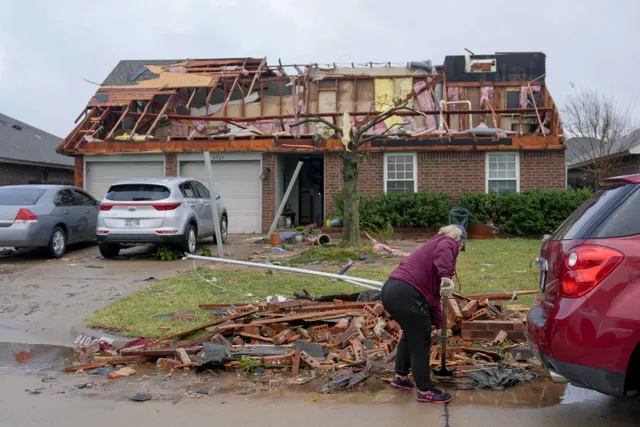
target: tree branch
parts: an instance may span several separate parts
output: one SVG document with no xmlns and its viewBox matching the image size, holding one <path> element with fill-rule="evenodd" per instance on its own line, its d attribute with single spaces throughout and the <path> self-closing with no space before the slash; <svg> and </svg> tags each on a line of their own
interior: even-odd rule
<svg viewBox="0 0 640 427">
<path fill-rule="evenodd" d="M 332 123 L 321 117 L 315 116 L 314 116 L 310 118 L 306 118 L 296 123 L 288 125 L 290 126 L 288 127 L 296 127 L 306 123 L 321 123 L 333 129 L 337 133 L 341 135 L 342 133 L 342 128 Z"/>
</svg>

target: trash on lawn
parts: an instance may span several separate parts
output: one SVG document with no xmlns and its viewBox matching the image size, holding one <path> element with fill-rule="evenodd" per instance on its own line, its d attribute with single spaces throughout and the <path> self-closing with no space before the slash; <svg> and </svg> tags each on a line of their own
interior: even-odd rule
<svg viewBox="0 0 640 427">
<path fill-rule="evenodd" d="M 112 345 L 91 353 L 93 359 L 85 356 L 84 363 L 68 367 L 67 372 L 108 368 L 112 366 L 154 363 L 160 368 L 168 371 L 193 367 L 199 372 L 214 370 L 238 370 L 255 373 L 257 367 L 301 375 L 305 371 L 330 375 L 324 391 L 329 392 L 355 387 L 374 374 L 392 372 L 396 346 L 403 335 L 399 324 L 390 318 L 379 301 L 379 291 L 367 291 L 357 294 L 314 297 L 304 290 L 294 294 L 304 299 L 283 299 L 277 296 L 265 303 L 201 304 L 200 309 L 209 311 L 212 321 L 156 340 L 144 338 L 131 341 L 124 348 L 114 349 Z M 453 294 L 449 303 L 447 366 L 457 368 L 453 381 L 460 380 L 460 387 L 484 387 L 499 389 L 534 378 L 530 371 L 538 368 L 538 364 L 519 361 L 510 353 L 525 340 L 524 325 L 527 308 L 508 301 L 519 295 L 531 294 L 537 291 L 521 291 L 468 295 Z M 429 365 L 434 368 L 440 365 L 441 351 L 434 338 Z M 128 372 L 123 368 L 108 375 L 119 378 Z"/>
</svg>

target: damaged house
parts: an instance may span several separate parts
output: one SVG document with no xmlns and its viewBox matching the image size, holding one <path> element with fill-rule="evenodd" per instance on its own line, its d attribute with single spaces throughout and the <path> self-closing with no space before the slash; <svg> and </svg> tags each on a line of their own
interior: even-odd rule
<svg viewBox="0 0 640 427">
<path fill-rule="evenodd" d="M 359 168 L 359 189 L 364 193 L 391 191 L 440 191 L 455 197 L 464 191 L 493 192 L 565 187 L 565 156 L 558 111 L 545 83 L 545 55 L 541 53 L 498 53 L 490 55 L 447 56 L 442 66 L 433 66 L 430 61 L 401 64 L 297 65 L 268 65 L 266 58 L 162 60 L 121 60 L 76 119 L 76 126 L 57 148 L 57 152 L 75 157 L 75 184 L 101 199 L 111 183 L 119 179 L 146 176 L 190 176 L 208 184 L 202 152 L 211 151 L 216 191 L 222 195 L 229 213 L 229 232 L 266 233 L 299 161 L 305 162 L 286 205 L 294 212 L 294 224 L 318 223 L 334 213 L 334 196 L 342 189 L 342 143 L 325 124 L 311 123 L 290 127 L 305 118 L 319 116 L 341 127 L 346 116 L 355 124 L 371 119 L 371 115 L 404 102 L 416 111 L 403 111 L 377 124 L 369 133 L 380 137 L 367 142 Z"/>
</svg>

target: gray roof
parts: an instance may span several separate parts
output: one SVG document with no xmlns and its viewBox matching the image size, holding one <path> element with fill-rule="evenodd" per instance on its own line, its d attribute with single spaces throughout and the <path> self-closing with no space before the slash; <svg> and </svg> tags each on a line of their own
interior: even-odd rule
<svg viewBox="0 0 640 427">
<path fill-rule="evenodd" d="M 580 146 L 589 147 L 592 140 L 586 137 L 576 137 L 566 140 L 565 144 L 567 147 L 565 154 L 565 161 L 568 166 L 577 166 L 589 159 L 584 157 L 591 157 L 589 156 L 585 156 L 585 148 L 580 149 Z M 616 154 L 625 154 L 635 147 L 640 146 L 640 130 L 636 130 L 628 135 L 616 140 L 612 143 L 609 151 L 611 155 Z"/>
<path fill-rule="evenodd" d="M 121 60 L 106 78 L 102 84 L 108 86 L 131 85 L 135 82 L 150 80 L 157 77 L 158 75 L 150 72 L 148 69 L 141 68 L 147 65 L 153 65 L 164 66 L 176 63 L 183 60 Z M 135 80 L 131 78 L 139 74 Z"/>
<path fill-rule="evenodd" d="M 37 164 L 68 167 L 72 168 L 74 163 L 73 158 L 57 154 L 55 150 L 56 146 L 61 142 L 61 138 L 14 119 L 6 115 L 0 114 L 0 162 L 5 161 L 14 161 Z"/>
</svg>

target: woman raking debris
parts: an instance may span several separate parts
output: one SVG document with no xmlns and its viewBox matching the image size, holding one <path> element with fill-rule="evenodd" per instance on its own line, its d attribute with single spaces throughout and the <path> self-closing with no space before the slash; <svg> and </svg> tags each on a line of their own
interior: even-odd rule
<svg viewBox="0 0 640 427">
<path fill-rule="evenodd" d="M 440 229 L 437 235 L 429 240 L 409 256 L 401 261 L 400 265 L 391 273 L 389 279 L 383 286 L 381 296 L 384 307 L 401 326 L 404 333 L 397 347 L 395 376 L 391 383 L 393 387 L 405 390 L 412 390 L 415 386 L 408 376 L 411 370 L 417 386 L 417 400 L 421 402 L 446 403 L 453 399 L 450 393 L 436 389 L 431 381 L 430 368 L 431 324 L 435 325 L 437 336 L 441 336 L 442 314 L 441 295 L 452 295 L 454 287 L 453 278 L 459 252 L 463 250 L 467 235 L 463 227 L 456 225 L 450 225 Z"/>
</svg>

